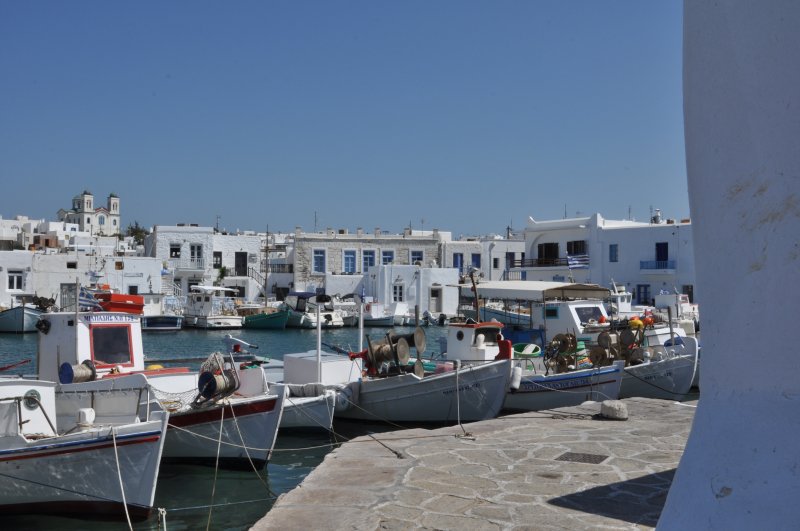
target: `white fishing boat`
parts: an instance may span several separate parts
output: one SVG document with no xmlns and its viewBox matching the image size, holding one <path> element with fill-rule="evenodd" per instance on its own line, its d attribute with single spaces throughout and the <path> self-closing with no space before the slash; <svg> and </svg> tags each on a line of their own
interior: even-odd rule
<svg viewBox="0 0 800 531">
<path fill-rule="evenodd" d="M 655 398 L 680 401 L 685 399 L 690 392 L 698 369 L 699 357 L 698 341 L 695 337 L 677 337 L 675 345 L 668 341 L 664 344 L 637 348 L 632 355 L 636 358 L 625 367 L 619 398 L 636 397 Z"/>
<path fill-rule="evenodd" d="M 594 367 L 587 360 L 581 369 L 582 351 L 569 352 L 566 348 L 551 352 L 553 363 L 547 364 L 547 359 L 540 349 L 531 351 L 538 354 L 526 354 L 514 350 L 508 340 L 498 339 L 502 337 L 503 324 L 498 322 L 449 324 L 445 359 L 449 361 L 458 360 L 462 365 L 499 359 L 506 357 L 513 359 L 515 374 L 513 378 L 519 381 L 518 385 L 512 385 L 505 397 L 504 409 L 518 411 L 534 411 L 578 405 L 587 401 L 599 401 L 618 398 L 624 365 L 623 360 L 606 367 Z M 501 352 L 502 341 L 507 341 L 506 352 Z M 562 356 L 565 363 L 557 363 L 556 356 Z M 573 356 L 570 366 L 569 356 Z"/>
<path fill-rule="evenodd" d="M 139 317 L 131 314 L 106 312 L 48 313 L 40 323 L 38 358 L 39 378 L 69 384 L 97 380 L 121 381 L 132 373 L 145 375 L 155 395 L 171 415 L 164 451 L 164 458 L 171 461 L 213 464 L 218 462 L 223 466 L 233 468 L 263 468 L 270 458 L 284 403 L 284 390 L 279 387 L 271 389 L 259 367 L 238 364 L 220 352 L 211 354 L 199 371 L 191 371 L 186 367 L 145 366 Z"/>
<path fill-rule="evenodd" d="M 58 388 L 55 382 L 14 378 L 0 378 L 0 469 L 0 513 L 57 514 L 126 519 L 144 519 L 151 514 L 169 416 L 149 394 L 147 380 L 141 376 L 119 386 L 99 382 L 78 392 Z"/>
<path fill-rule="evenodd" d="M 327 387 L 339 389 L 335 411 L 336 418 L 377 421 L 426 423 L 451 423 L 482 420 L 495 417 L 500 411 L 509 382 L 511 367 L 509 360 L 495 361 L 461 367 L 456 365 L 424 368 L 424 362 L 410 363 L 410 349 L 415 348 L 419 357 L 425 351 L 424 330 L 419 328 L 409 336 L 393 336 L 391 341 L 368 343 L 368 349 L 348 356 L 322 351 L 320 346 L 314 351 L 284 355 L 284 381 L 299 384 L 319 383 Z"/>
<path fill-rule="evenodd" d="M 242 317 L 238 314 L 233 299 L 229 296 L 238 292 L 234 289 L 215 286 L 197 285 L 191 287 L 191 292 L 187 297 L 186 305 L 183 312 L 185 326 L 206 329 L 237 329 L 242 327 Z"/>
<path fill-rule="evenodd" d="M 284 404 L 279 427 L 284 430 L 291 429 L 318 430 L 331 431 L 334 415 L 334 408 L 337 394 L 336 390 L 314 383 L 302 385 L 284 384 L 283 371 L 283 364 L 282 360 L 259 359 L 249 350 L 258 347 L 229 335 L 225 338 L 227 349 L 237 356 L 251 357 L 250 363 L 261 368 L 267 381 L 276 385 L 282 384 L 284 394 Z"/>
<path fill-rule="evenodd" d="M 571 334 L 587 345 L 597 345 L 599 334 L 627 329 L 642 329 L 648 345 L 661 345 L 670 338 L 670 334 L 683 337 L 687 335 L 684 329 L 678 326 L 670 327 L 668 322 L 656 322 L 656 318 L 644 316 L 640 319 L 633 319 L 633 315 L 622 319 L 613 319 L 608 314 L 603 300 L 610 296 L 611 290 L 596 285 L 554 282 L 524 281 L 489 281 L 475 284 L 481 298 L 497 301 L 514 301 L 517 306 L 527 308 L 523 325 L 518 319 L 503 323 L 510 328 L 532 330 L 542 337 L 540 347 L 545 345 L 558 334 Z M 493 315 L 481 304 L 480 311 L 471 310 L 473 315 Z M 472 295 L 471 286 L 461 286 L 463 296 Z"/>
<path fill-rule="evenodd" d="M 289 318 L 286 324 L 286 328 L 302 328 L 313 329 L 317 327 L 317 306 L 320 305 L 319 320 L 322 328 L 340 328 L 345 326 L 342 314 L 326 296 L 319 297 L 313 292 L 289 292 L 283 302 L 280 308 L 290 310 Z"/>
<path fill-rule="evenodd" d="M 183 303 L 181 298 L 172 295 L 166 296 L 159 294 L 144 294 L 145 302 L 144 313 L 141 317 L 143 332 L 173 332 L 180 331 L 183 326 Z"/>
<path fill-rule="evenodd" d="M 180 331 L 183 326 L 183 316 L 175 314 L 162 314 L 158 315 L 145 315 L 141 316 L 142 330 L 144 332 L 173 332 Z"/>
</svg>

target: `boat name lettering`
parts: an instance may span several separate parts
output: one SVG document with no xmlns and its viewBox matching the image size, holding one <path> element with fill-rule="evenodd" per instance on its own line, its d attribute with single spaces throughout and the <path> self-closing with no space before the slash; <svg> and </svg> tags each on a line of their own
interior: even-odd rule
<svg viewBox="0 0 800 531">
<path fill-rule="evenodd" d="M 661 374 L 651 375 L 646 376 L 642 379 L 646 380 L 644 381 L 655 380 L 662 377 L 672 377 L 672 373 L 671 371 L 667 371 Z"/>
<path fill-rule="evenodd" d="M 88 322 L 92 323 L 115 322 L 121 322 L 128 323 L 133 322 L 138 318 L 128 315 L 88 315 L 83 318 Z"/>
<path fill-rule="evenodd" d="M 472 384 L 470 384 L 462 385 L 458 387 L 458 391 L 465 391 L 471 389 L 476 389 L 481 387 L 481 383 L 480 382 L 476 382 Z M 452 394 L 456 391 L 452 389 L 451 390 L 447 390 L 442 392 L 443 395 L 447 395 Z"/>
<path fill-rule="evenodd" d="M 580 378 L 578 379 L 570 379 L 556 382 L 534 381 L 527 381 L 523 380 L 520 385 L 518 392 L 536 392 L 552 390 L 566 389 L 583 386 L 591 384 L 591 378 Z"/>
</svg>

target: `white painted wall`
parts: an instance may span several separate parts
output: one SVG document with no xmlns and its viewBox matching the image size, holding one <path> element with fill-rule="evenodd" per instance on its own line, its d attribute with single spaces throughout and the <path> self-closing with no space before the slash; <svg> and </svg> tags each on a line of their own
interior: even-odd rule
<svg viewBox="0 0 800 531">
<path fill-rule="evenodd" d="M 18 295 L 35 295 L 32 272 L 33 252 L 20 250 L 14 250 L 12 251 L 0 251 L 0 288 L 0 307 L 7 308 L 17 304 L 14 301 L 14 297 Z M 9 273 L 17 274 L 21 273 L 23 282 L 22 289 L 9 289 Z"/>
<path fill-rule="evenodd" d="M 577 282 L 592 283 L 610 287 L 612 280 L 618 285 L 625 285 L 631 293 L 636 294 L 636 286 L 640 284 L 650 286 L 651 299 L 663 289 L 672 292 L 674 288 L 683 293 L 683 286 L 694 286 L 696 282 L 692 224 L 680 221 L 655 223 L 621 220 L 607 220 L 597 213 L 589 217 L 547 221 L 535 221 L 531 218 L 525 231 L 525 242 L 526 258 L 538 258 L 538 244 L 545 243 L 559 243 L 559 257 L 566 258 L 568 241 L 586 240 L 590 264 L 590 268 L 569 270 L 568 266 L 538 267 L 525 268 L 527 280 L 558 281 L 568 280 L 570 276 Z M 667 270 L 642 269 L 640 262 L 656 260 L 655 246 L 657 242 L 666 242 L 668 246 L 668 259 L 675 262 L 675 268 Z M 618 261 L 610 262 L 610 247 L 614 243 L 618 250 Z M 694 302 L 699 302 L 696 289 Z"/>
<path fill-rule="evenodd" d="M 420 316 L 427 310 L 433 311 L 430 295 L 433 288 L 441 290 L 440 308 L 436 313 L 444 313 L 449 316 L 457 315 L 459 296 L 459 291 L 457 286 L 459 274 L 455 268 L 421 268 L 409 265 L 384 265 L 371 268 L 365 278 L 365 291 L 367 296 L 371 296 L 375 301 L 383 303 L 388 307 L 393 301 L 393 285 L 398 284 L 403 286 L 404 301 L 408 306 L 409 310 L 413 312 L 415 305 L 419 305 Z M 419 275 L 415 276 L 418 271 Z"/>
<path fill-rule="evenodd" d="M 800 378 L 800 362 L 795 339 L 797 318 L 789 302 L 796 299 L 800 285 L 800 88 L 800 3 L 790 0 L 763 2 L 688 0 L 684 2 L 684 105 L 687 167 L 691 210 L 694 224 L 698 287 L 703 293 L 701 396 L 693 428 L 658 524 L 659 530 L 712 529 L 797 529 L 800 522 Z"/>
</svg>

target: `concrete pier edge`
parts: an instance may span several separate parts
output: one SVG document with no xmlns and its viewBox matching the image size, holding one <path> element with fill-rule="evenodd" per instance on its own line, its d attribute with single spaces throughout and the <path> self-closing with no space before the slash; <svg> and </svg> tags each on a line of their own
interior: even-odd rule
<svg viewBox="0 0 800 531">
<path fill-rule="evenodd" d="M 582 529 L 602 527 L 609 529 L 653 529 L 657 523 L 692 424 L 696 403 L 637 398 L 624 399 L 630 417 L 626 420 L 606 420 L 600 415 L 601 403 L 590 402 L 576 407 L 504 416 L 485 421 L 436 429 L 412 429 L 359 437 L 334 450 L 298 487 L 280 497 L 268 514 L 251 528 L 256 530 L 291 529 Z"/>
</svg>

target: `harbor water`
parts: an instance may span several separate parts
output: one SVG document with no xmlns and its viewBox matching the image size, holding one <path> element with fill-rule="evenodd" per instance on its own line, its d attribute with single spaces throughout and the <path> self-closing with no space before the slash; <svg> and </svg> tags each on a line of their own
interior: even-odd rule
<svg viewBox="0 0 800 531">
<path fill-rule="evenodd" d="M 134 523 L 134 530 L 160 529 L 179 530 L 207 529 L 224 530 L 247 529 L 268 512 L 277 496 L 294 488 L 317 466 L 331 449 L 348 438 L 374 431 L 384 431 L 388 426 L 336 423 L 333 433 L 309 432 L 279 433 L 272 458 L 265 470 L 259 472 L 219 470 L 206 466 L 162 464 L 156 495 L 154 515 L 147 521 Z M 179 332 L 143 334 L 144 353 L 148 359 L 203 358 L 216 351 L 225 351 L 223 339 L 228 334 L 257 346 L 252 352 L 259 356 L 280 360 L 286 353 L 303 352 L 316 349 L 317 337 L 315 330 L 239 330 L 209 331 L 186 329 Z M 17 366 L 4 370 L 0 375 L 31 375 L 36 373 L 37 333 L 25 334 L 0 334 L 0 367 Z M 122 529 L 128 527 L 124 519 L 118 522 L 94 521 L 88 513 L 85 518 L 69 518 L 34 515 L 4 517 L 3 529 L 93 530 Z M 328 345 L 355 351 L 359 344 L 359 330 L 354 327 L 322 331 L 323 350 L 332 351 Z M 446 328 L 426 327 L 428 357 L 439 352 L 440 339 L 446 332 Z M 368 328 L 363 332 L 373 341 L 383 338 L 390 328 Z M 394 327 L 394 332 L 403 334 L 413 332 L 413 327 Z"/>
</svg>

